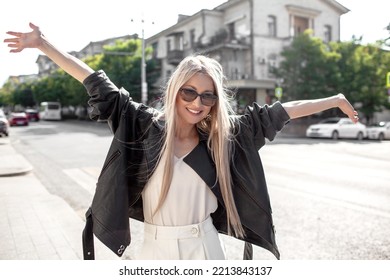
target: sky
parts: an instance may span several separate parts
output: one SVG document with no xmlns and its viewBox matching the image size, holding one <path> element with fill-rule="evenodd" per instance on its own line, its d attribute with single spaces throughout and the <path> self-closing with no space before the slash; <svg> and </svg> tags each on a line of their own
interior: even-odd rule
<svg viewBox="0 0 390 280">
<path fill-rule="evenodd" d="M 163 0 L 76 0 L 58 1 L 36 0 L 20 0 L 16 1 L 2 1 L 0 7 L 0 88 L 10 75 L 25 75 L 38 73 L 36 60 L 41 51 L 29 49 L 17 54 L 9 53 L 9 47 L 2 41 L 10 36 L 4 34 L 8 31 L 30 32 L 28 23 L 32 22 L 40 27 L 42 32 L 48 37 L 53 44 L 65 51 L 78 51 L 85 47 L 89 42 L 136 33 L 141 34 L 143 26 L 146 38 L 147 38 L 177 23 L 178 14 L 192 15 L 203 9 L 213 9 L 227 0 L 197 0 L 191 1 Z M 354 36 L 363 36 L 363 43 L 369 43 L 374 42 L 379 39 L 387 38 L 390 34 L 385 28 L 390 22 L 390 1 L 384 0 L 339 0 L 338 2 L 350 10 L 347 14 L 341 15 L 341 41 L 349 41 Z"/>
</svg>

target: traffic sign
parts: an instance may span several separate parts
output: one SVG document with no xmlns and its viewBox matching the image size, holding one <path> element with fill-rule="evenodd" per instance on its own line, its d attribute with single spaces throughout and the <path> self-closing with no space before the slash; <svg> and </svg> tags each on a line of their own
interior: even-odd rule
<svg viewBox="0 0 390 280">
<path fill-rule="evenodd" d="M 283 94 L 283 91 L 281 87 L 276 87 L 275 90 L 275 96 L 280 100 Z"/>
<path fill-rule="evenodd" d="M 386 79 L 386 87 L 389 88 L 390 88 L 390 72 L 387 72 Z"/>
</svg>

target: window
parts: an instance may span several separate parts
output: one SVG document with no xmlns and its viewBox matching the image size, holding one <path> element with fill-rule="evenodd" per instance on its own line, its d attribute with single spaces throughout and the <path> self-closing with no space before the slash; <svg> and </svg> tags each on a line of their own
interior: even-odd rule
<svg viewBox="0 0 390 280">
<path fill-rule="evenodd" d="M 167 40 L 167 50 L 168 52 L 171 51 L 171 41 L 169 40 Z"/>
<path fill-rule="evenodd" d="M 324 41 L 327 42 L 328 42 L 332 41 L 332 27 L 329 25 L 325 25 L 324 28 Z"/>
<path fill-rule="evenodd" d="M 268 77 L 273 77 L 274 75 L 274 71 L 277 66 L 277 55 L 274 53 L 270 53 L 267 58 L 268 64 Z"/>
<path fill-rule="evenodd" d="M 272 37 L 276 37 L 277 36 L 276 27 L 276 17 L 272 15 L 269 15 L 268 18 L 267 22 L 268 26 L 268 35 Z"/>
<path fill-rule="evenodd" d="M 309 28 L 309 19 L 307 18 L 296 16 L 294 16 L 294 35 L 296 36 L 302 33 L 307 29 Z"/>
<path fill-rule="evenodd" d="M 294 37 L 304 32 L 308 29 L 315 31 L 315 19 L 321 14 L 321 10 L 311 8 L 307 8 L 292 4 L 291 5 L 287 4 L 286 8 L 289 14 L 290 30 L 290 36 Z M 289 1 L 292 2 L 294 1 Z"/>
<path fill-rule="evenodd" d="M 156 42 L 152 44 L 153 52 L 153 58 L 157 58 L 158 50 L 158 43 Z"/>
<path fill-rule="evenodd" d="M 191 29 L 190 32 L 190 45 L 191 47 L 195 47 L 195 29 Z"/>
<path fill-rule="evenodd" d="M 236 39 L 235 30 L 235 23 L 233 22 L 229 24 L 228 25 L 228 29 L 229 39 L 232 40 Z"/>
</svg>

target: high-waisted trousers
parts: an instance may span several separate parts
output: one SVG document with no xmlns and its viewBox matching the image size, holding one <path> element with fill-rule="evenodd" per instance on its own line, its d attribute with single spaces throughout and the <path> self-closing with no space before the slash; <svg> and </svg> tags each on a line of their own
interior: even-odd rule
<svg viewBox="0 0 390 280">
<path fill-rule="evenodd" d="M 183 226 L 160 226 L 144 223 L 144 242 L 140 253 L 137 259 L 180 260 L 221 260 L 225 259 L 225 253 L 223 244 L 219 238 L 218 233 L 212 222 L 211 216 L 201 223 Z"/>
</svg>

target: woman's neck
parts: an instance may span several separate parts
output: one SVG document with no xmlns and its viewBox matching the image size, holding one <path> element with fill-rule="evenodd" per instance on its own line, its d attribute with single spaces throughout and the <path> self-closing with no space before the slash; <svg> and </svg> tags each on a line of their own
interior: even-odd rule
<svg viewBox="0 0 390 280">
<path fill-rule="evenodd" d="M 195 126 L 194 125 L 191 129 L 187 129 L 181 128 L 178 129 L 175 134 L 174 145 L 174 155 L 179 158 L 183 157 L 189 153 L 198 145 L 199 141 L 199 136 L 197 130 Z"/>
<path fill-rule="evenodd" d="M 198 136 L 198 132 L 195 125 L 191 125 L 187 126 L 183 126 L 177 127 L 176 131 L 175 132 L 175 138 L 180 139 L 186 139 L 197 138 Z"/>
</svg>

